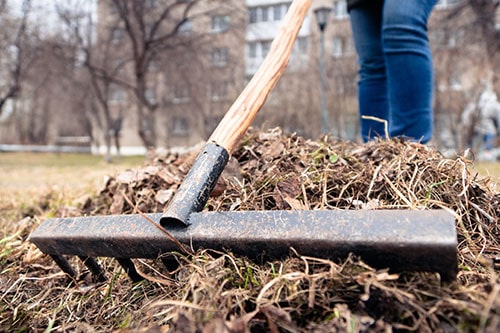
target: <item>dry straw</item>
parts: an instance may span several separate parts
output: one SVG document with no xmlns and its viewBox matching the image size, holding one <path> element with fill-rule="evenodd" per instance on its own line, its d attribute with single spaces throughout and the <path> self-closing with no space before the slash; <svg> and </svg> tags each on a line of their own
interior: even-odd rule
<svg viewBox="0 0 500 333">
<path fill-rule="evenodd" d="M 471 172 L 471 162 L 460 156 L 450 160 L 425 145 L 397 140 L 382 140 L 364 144 L 333 141 L 327 137 L 313 142 L 294 135 L 283 135 L 279 129 L 266 132 L 252 131 L 242 140 L 207 206 L 211 210 L 336 209 L 424 209 L 443 208 L 455 213 L 459 238 L 459 272 L 456 283 L 443 285 L 436 274 L 424 273 L 392 274 L 384 270 L 374 270 L 354 256 L 340 262 L 302 256 L 292 251 L 287 261 L 254 262 L 227 252 L 223 253 L 206 250 L 190 255 L 176 253 L 167 258 L 171 271 L 166 271 L 160 260 L 135 262 L 146 281 L 133 285 L 113 259 L 101 259 L 110 280 L 105 284 L 95 284 L 81 265 L 81 279 L 71 286 L 54 264 L 25 239 L 28 234 L 39 222 L 37 218 L 25 220 L 13 237 L 2 239 L 3 246 L 0 305 L 2 309 L 0 327 L 12 330 L 24 328 L 61 331 L 109 331 L 134 328 L 139 332 L 243 332 L 252 331 L 289 332 L 356 332 L 360 331 L 387 332 L 398 330 L 426 332 L 451 331 L 500 331 L 500 285 L 498 261 L 500 257 L 500 196 L 489 182 Z M 194 154 L 153 154 L 145 167 L 125 172 L 111 179 L 99 195 L 89 198 L 78 213 L 99 214 L 162 211 L 192 162 Z"/>
</svg>

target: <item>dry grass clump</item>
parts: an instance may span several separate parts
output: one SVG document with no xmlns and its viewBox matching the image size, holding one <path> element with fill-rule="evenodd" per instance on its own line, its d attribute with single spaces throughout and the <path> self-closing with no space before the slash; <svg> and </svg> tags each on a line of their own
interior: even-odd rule
<svg viewBox="0 0 500 333">
<path fill-rule="evenodd" d="M 500 331 L 500 283 L 498 262 L 500 258 L 500 194 L 493 191 L 488 179 L 481 179 L 471 173 L 469 161 L 461 157 L 446 159 L 438 152 L 423 145 L 395 140 L 360 144 L 332 141 L 327 138 L 313 142 L 294 135 L 284 135 L 278 130 L 249 133 L 233 156 L 207 206 L 208 210 L 339 209 L 422 209 L 445 208 L 455 213 L 459 238 L 459 272 L 456 283 L 443 285 L 436 274 L 426 273 L 392 274 L 385 270 L 375 270 L 353 256 L 340 263 L 293 253 L 286 261 L 256 262 L 232 254 L 200 249 L 195 255 L 173 254 L 168 258 L 170 271 L 157 261 L 136 260 L 139 270 L 148 279 L 132 285 L 114 259 L 100 259 L 108 274 L 108 283 L 94 284 L 86 269 L 74 259 L 73 264 L 81 270 L 81 279 L 72 286 L 50 260 L 25 239 L 39 222 L 37 218 L 24 219 L 13 236 L 2 239 L 0 308 L 2 312 L 0 326 L 11 329 L 51 329 L 63 331 L 105 331 L 133 329 L 144 332 L 241 332 L 250 331 L 291 332 L 374 331 L 413 330 L 425 332 L 450 331 Z M 99 195 L 88 199 L 80 211 L 52 210 L 51 215 L 131 213 L 135 210 L 146 212 L 162 212 L 195 158 L 195 153 L 182 154 L 164 153 L 152 155 L 144 168 L 129 170 L 110 179 Z"/>
</svg>

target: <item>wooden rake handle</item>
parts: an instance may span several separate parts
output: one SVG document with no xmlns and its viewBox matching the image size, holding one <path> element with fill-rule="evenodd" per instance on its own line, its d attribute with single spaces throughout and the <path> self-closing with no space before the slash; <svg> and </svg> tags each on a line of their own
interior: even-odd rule
<svg viewBox="0 0 500 333">
<path fill-rule="evenodd" d="M 294 0 L 271 47 L 270 51 L 254 76 L 228 111 L 215 130 L 194 162 L 190 170 L 183 181 L 160 219 L 160 224 L 164 227 L 188 227 L 191 213 L 201 211 L 204 207 L 231 154 L 250 125 L 271 91 L 284 71 L 288 62 L 296 37 L 309 8 L 311 0 Z"/>
<path fill-rule="evenodd" d="M 242 92 L 232 105 L 218 125 L 207 142 L 212 142 L 223 147 L 231 154 L 265 102 L 268 96 L 285 70 L 289 60 L 296 38 L 311 4 L 311 0 L 294 0 L 291 5 L 281 25 L 279 32 L 272 43 L 268 54 L 255 74 Z"/>
</svg>

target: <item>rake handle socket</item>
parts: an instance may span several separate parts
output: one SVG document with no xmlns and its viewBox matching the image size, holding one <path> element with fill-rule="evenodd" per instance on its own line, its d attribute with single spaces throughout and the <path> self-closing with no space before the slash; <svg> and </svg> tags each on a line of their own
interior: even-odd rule
<svg viewBox="0 0 500 333">
<path fill-rule="evenodd" d="M 223 147 L 213 142 L 207 142 L 204 147 L 197 157 L 188 173 L 160 219 L 160 225 L 166 228 L 173 228 L 186 227 L 190 224 L 189 219 L 190 214 L 194 212 L 200 212 L 205 206 L 209 198 L 210 194 L 214 188 L 229 159 L 229 152 Z"/>
</svg>

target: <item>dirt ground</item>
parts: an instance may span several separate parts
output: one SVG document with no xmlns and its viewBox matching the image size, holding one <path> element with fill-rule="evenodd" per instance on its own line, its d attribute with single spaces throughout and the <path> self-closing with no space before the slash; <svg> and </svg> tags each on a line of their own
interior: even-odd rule
<svg viewBox="0 0 500 333">
<path fill-rule="evenodd" d="M 450 160 L 424 145 L 398 141 L 382 141 L 361 145 L 322 138 L 315 141 L 285 134 L 277 129 L 266 132 L 251 131 L 243 140 L 223 174 L 216 193 L 210 199 L 205 210 L 348 209 L 447 209 L 455 215 L 459 243 L 457 249 L 458 275 L 453 283 L 444 283 L 438 274 L 429 272 L 410 272 L 396 273 L 371 267 L 354 255 L 335 261 L 293 253 L 286 259 L 260 262 L 225 251 L 195 249 L 194 253 L 173 253 L 175 264 L 167 269 L 161 260 L 134 260 L 143 281 L 133 283 L 114 258 L 97 258 L 107 275 L 107 282 L 98 282 L 76 258 L 70 258 L 70 262 L 79 274 L 75 281 L 64 275 L 49 257 L 38 250 L 29 240 L 29 234 L 47 218 L 70 216 L 162 211 L 192 163 L 196 153 L 176 154 L 168 152 L 151 153 L 146 160 L 119 161 L 111 166 L 101 165 L 97 160 L 69 162 L 62 168 L 53 161 L 29 160 L 24 171 L 9 156 L 0 161 L 2 191 L 0 197 L 0 331 L 91 332 L 375 332 L 408 331 L 431 332 L 499 332 L 500 326 L 500 194 L 495 188 L 496 179 L 476 174 L 477 167 L 460 155 Z"/>
</svg>

